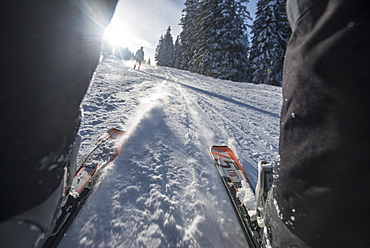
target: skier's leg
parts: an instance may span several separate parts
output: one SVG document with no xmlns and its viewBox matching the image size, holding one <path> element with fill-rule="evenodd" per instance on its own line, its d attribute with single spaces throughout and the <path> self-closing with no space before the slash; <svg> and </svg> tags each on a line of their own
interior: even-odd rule
<svg viewBox="0 0 370 248">
<path fill-rule="evenodd" d="M 1 184 L 0 247 L 30 247 L 49 231 L 65 186 L 66 170 L 71 156 L 72 146 L 75 139 L 79 123 L 79 105 L 87 89 L 90 79 L 99 60 L 102 34 L 113 13 L 116 0 L 90 1 L 45 1 L 39 0 L 31 1 L 22 0 L 18 1 L 6 1 L 0 9 L 0 18 L 2 23 L 8 23 L 2 27 L 2 42 L 3 50 L 1 56 L 1 111 L 2 117 L 1 126 L 2 134 L 0 180 Z"/>
<path fill-rule="evenodd" d="M 274 189 L 274 198 L 277 203 L 276 209 L 284 224 L 289 230 L 309 245 L 315 247 L 366 247 L 370 242 L 370 227 L 368 210 L 370 206 L 368 197 L 369 191 L 369 181 L 359 176 L 370 174 L 370 157 L 368 156 L 370 135 L 370 97 L 370 28 L 370 2 L 366 0 L 310 0 L 303 11 L 297 17 L 292 16 L 294 30 L 287 49 L 284 69 L 283 102 L 281 118 L 280 154 L 282 163 L 275 168 L 276 177 Z M 288 7 L 298 3 L 292 0 L 288 2 Z"/>
</svg>

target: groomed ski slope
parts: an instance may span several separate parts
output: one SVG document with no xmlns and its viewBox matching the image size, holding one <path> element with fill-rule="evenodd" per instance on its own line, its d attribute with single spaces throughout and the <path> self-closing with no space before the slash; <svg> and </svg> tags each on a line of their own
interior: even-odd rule
<svg viewBox="0 0 370 248">
<path fill-rule="evenodd" d="M 241 83 L 215 79 L 176 69 L 144 65 L 141 71 L 133 70 L 133 63 L 107 57 L 98 67 L 91 86 L 82 104 L 84 114 L 80 131 L 83 139 L 81 154 L 85 153 L 102 132 L 111 127 L 120 127 L 127 131 L 123 144 L 123 149 L 114 162 L 106 168 L 99 179 L 99 183 L 62 240 L 58 247 L 248 247 L 227 194 L 209 154 L 210 145 L 228 145 L 233 149 L 254 186 L 257 180 L 257 164 L 259 160 L 273 161 L 277 155 L 280 111 L 281 103 L 281 88 L 272 86 Z"/>
</svg>

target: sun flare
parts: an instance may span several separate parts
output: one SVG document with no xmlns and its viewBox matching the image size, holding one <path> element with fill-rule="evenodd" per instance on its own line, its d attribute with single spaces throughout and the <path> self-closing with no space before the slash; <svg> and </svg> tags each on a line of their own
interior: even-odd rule
<svg viewBox="0 0 370 248">
<path fill-rule="evenodd" d="M 130 52 L 134 52 L 142 46 L 146 48 L 152 47 L 150 43 L 143 39 L 137 37 L 134 30 L 130 30 L 124 23 L 120 22 L 112 22 L 106 29 L 104 35 L 104 41 L 106 46 L 105 49 L 108 49 L 111 54 L 118 55 L 115 53 L 122 51 L 122 49 L 128 48 Z"/>
<path fill-rule="evenodd" d="M 106 28 L 105 33 L 105 40 L 114 46 L 127 46 L 127 44 L 130 38 L 130 32 L 126 27 L 122 25 L 111 24 Z"/>
</svg>

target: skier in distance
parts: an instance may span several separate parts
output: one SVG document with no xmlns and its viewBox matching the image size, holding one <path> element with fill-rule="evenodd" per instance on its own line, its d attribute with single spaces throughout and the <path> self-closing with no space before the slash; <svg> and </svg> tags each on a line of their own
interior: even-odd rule
<svg viewBox="0 0 370 248">
<path fill-rule="evenodd" d="M 135 69 L 137 65 L 137 69 L 140 70 L 141 64 L 144 59 L 144 51 L 142 45 L 141 48 L 138 50 L 137 51 L 135 55 L 135 59 L 134 68 Z"/>
</svg>

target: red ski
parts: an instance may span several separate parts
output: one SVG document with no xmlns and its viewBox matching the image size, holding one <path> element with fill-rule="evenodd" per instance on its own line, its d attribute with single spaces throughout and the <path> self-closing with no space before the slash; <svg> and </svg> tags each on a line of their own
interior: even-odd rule
<svg viewBox="0 0 370 248">
<path fill-rule="evenodd" d="M 256 207 L 255 192 L 246 174 L 233 151 L 228 146 L 212 146 L 210 152 L 217 169 L 226 189 L 245 235 L 249 245 L 249 247 L 261 247 L 261 230 L 256 221 Z"/>
<path fill-rule="evenodd" d="M 58 244 L 76 216 L 88 198 L 95 181 L 97 173 L 105 166 L 114 160 L 121 150 L 122 142 L 119 142 L 120 138 L 124 135 L 124 131 L 114 128 L 112 128 L 103 133 L 103 134 L 85 156 L 82 157 L 78 162 L 78 168 L 76 174 L 74 175 L 71 188 L 65 202 L 62 206 L 59 212 L 59 215 L 52 233 L 43 245 L 43 248 L 50 247 L 57 247 Z"/>
<path fill-rule="evenodd" d="M 72 185 L 75 191 L 79 194 L 81 193 L 83 189 L 91 183 L 91 179 L 97 171 L 113 161 L 121 149 L 121 145 L 117 144 L 117 141 L 125 132 L 119 129 L 111 128 L 102 135 L 98 140 L 93 148 L 80 160 L 78 164 L 79 168 L 76 173 L 73 180 Z"/>
</svg>

